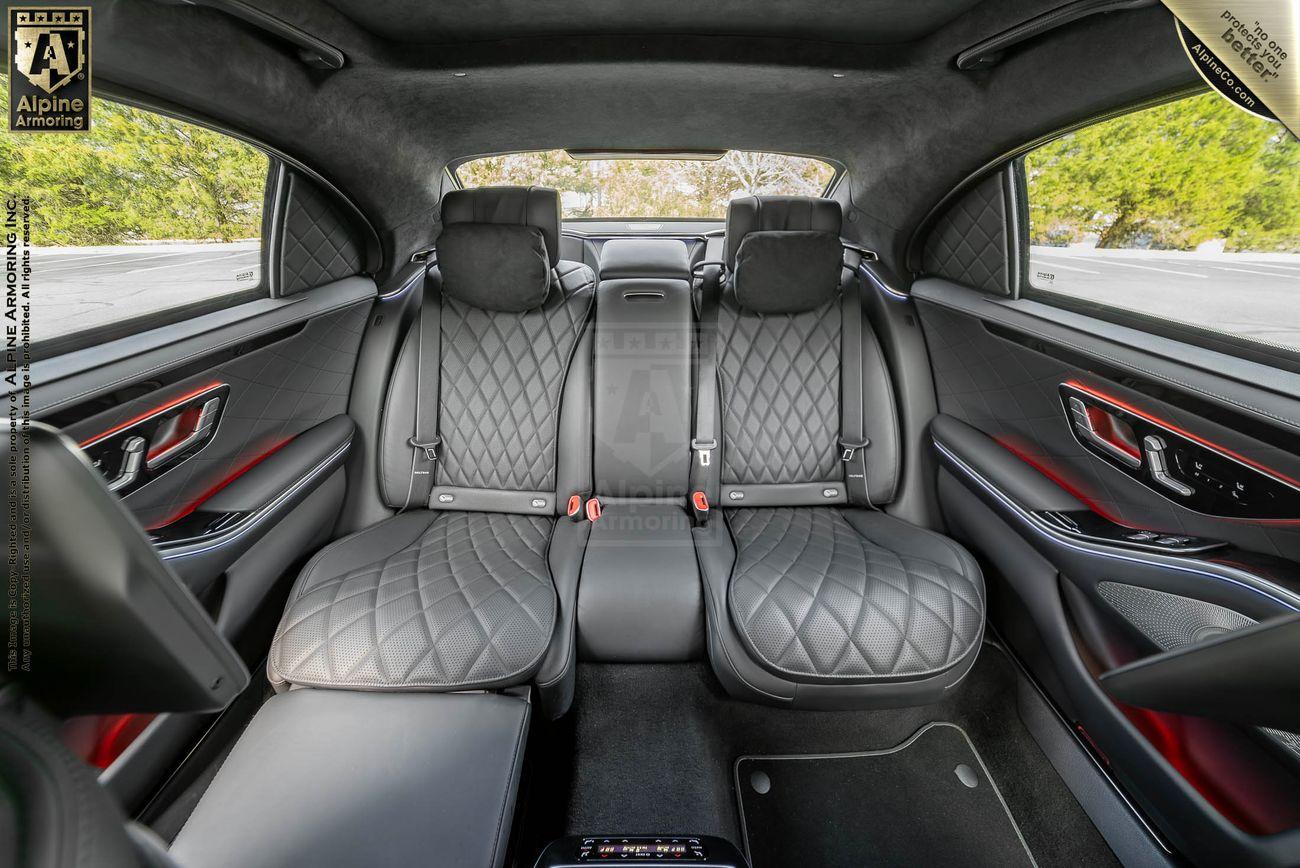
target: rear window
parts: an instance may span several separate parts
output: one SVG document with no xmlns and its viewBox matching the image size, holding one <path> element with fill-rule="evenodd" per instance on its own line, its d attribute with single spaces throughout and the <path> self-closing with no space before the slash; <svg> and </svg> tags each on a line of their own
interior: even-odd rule
<svg viewBox="0 0 1300 868">
<path fill-rule="evenodd" d="M 263 152 L 229 136 L 145 110 L 97 99 L 92 103 L 92 129 L 77 133 L 0 133 L 0 191 L 29 203 L 32 284 L 31 343 L 62 350 L 73 336 L 94 339 L 101 329 L 135 331 L 134 319 L 146 324 L 160 314 L 193 306 L 222 304 L 243 295 L 264 294 L 262 269 L 262 219 L 269 160 Z"/>
<path fill-rule="evenodd" d="M 732 150 L 715 159 L 670 158 L 576 159 L 564 150 L 513 153 L 467 160 L 454 170 L 462 186 L 539 185 L 560 190 L 564 218 L 724 218 L 729 200 L 748 195 L 790 195 L 813 196 L 822 194 L 837 172 L 830 164 L 813 158 L 771 153 Z"/>
</svg>

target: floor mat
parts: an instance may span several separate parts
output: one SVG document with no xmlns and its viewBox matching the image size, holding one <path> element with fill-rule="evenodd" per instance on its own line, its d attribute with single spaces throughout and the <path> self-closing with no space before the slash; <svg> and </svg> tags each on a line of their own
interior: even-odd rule
<svg viewBox="0 0 1300 868">
<path fill-rule="evenodd" d="M 1029 866 L 1036 865 L 995 783 L 964 731 L 951 723 L 929 723 L 897 747 L 879 751 L 843 754 L 741 757 L 734 767 L 744 838 L 753 868 L 799 865 L 836 866 L 948 865 Z"/>
</svg>

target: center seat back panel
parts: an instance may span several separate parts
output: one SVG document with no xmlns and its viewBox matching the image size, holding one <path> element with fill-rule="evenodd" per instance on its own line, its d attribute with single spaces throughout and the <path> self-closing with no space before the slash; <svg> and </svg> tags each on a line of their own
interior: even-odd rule
<svg viewBox="0 0 1300 868">
<path fill-rule="evenodd" d="M 555 519 L 570 492 L 590 490 L 590 322 L 595 301 L 590 268 L 558 260 L 559 205 L 557 192 L 540 188 L 485 188 L 448 193 L 443 205 L 443 231 L 438 240 L 439 270 L 431 270 L 420 312 L 400 347 L 380 426 L 380 481 L 382 498 L 399 514 L 323 549 L 299 576 L 267 663 L 273 683 L 289 685 L 377 690 L 458 690 L 502 688 L 536 679 L 549 710 L 563 711 L 571 691 L 574 601 L 586 527 Z"/>
<path fill-rule="evenodd" d="M 688 516 L 684 508 L 689 485 L 692 357 L 694 330 L 690 280 L 690 256 L 686 243 L 672 239 L 610 239 L 601 250 L 595 335 L 594 468 L 595 492 L 603 504 L 603 514 L 593 525 L 584 558 L 578 601 L 579 652 L 584 659 L 605 662 L 670 662 L 697 659 L 703 646 L 703 605 Z"/>
</svg>

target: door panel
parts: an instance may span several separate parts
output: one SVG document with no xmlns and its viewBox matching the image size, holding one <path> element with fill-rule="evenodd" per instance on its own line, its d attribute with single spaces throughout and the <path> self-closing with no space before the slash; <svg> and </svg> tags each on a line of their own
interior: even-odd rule
<svg viewBox="0 0 1300 868">
<path fill-rule="evenodd" d="M 1050 475 L 1102 514 L 1127 525 L 1228 540 L 1246 549 L 1300 561 L 1300 521 L 1252 522 L 1201 514 L 1174 503 L 1091 453 L 1077 440 L 1061 402 L 1060 385 L 1076 381 L 1131 404 L 1291 478 L 1300 477 L 1300 433 L 1296 434 L 1296 451 L 1290 452 L 1131 388 L 1116 381 L 1001 337 L 988 328 L 984 319 L 938 303 L 921 301 L 919 308 L 933 364 L 939 411 L 972 425 Z M 1156 381 L 1170 389 L 1170 379 L 1128 368 L 1126 378 Z M 978 293 L 947 285 L 943 298 Z M 1128 366 L 1113 361 L 1105 366 L 1123 370 Z M 1278 435 L 1293 436 L 1285 426 Z M 927 292 L 918 284 L 917 295 Z M 993 317 L 994 328 L 1003 324 Z"/>
<path fill-rule="evenodd" d="M 367 301 L 304 322 L 290 336 L 84 418 L 64 425 L 64 431 L 81 444 L 176 397 L 209 387 L 229 390 L 215 433 L 203 449 L 126 496 L 124 500 L 146 529 L 154 530 L 180 518 L 234 477 L 299 434 L 330 417 L 346 413 L 354 365 L 371 302 Z"/>
<path fill-rule="evenodd" d="M 1111 773 L 1178 851 L 1200 863 L 1289 864 L 1300 851 L 1300 762 L 1295 736 L 1265 727 L 1138 707 L 1107 696 L 1103 675 L 1114 669 L 1300 611 L 1300 524 L 1290 502 L 1272 503 L 1283 517 L 1265 520 L 1207 513 L 1223 505 L 1163 493 L 1140 435 L 1159 433 L 1151 419 L 1199 446 L 1214 447 L 1246 479 L 1263 469 L 1290 494 L 1289 482 L 1300 478 L 1299 389 L 1276 388 L 1281 371 L 1249 383 L 1237 361 L 1226 358 L 1216 371 L 1205 351 L 1188 351 L 1184 365 L 1157 344 L 1107 323 L 1090 334 L 1076 314 L 1046 319 L 1030 300 L 999 300 L 946 281 L 927 278 L 912 287 L 933 367 L 940 415 L 930 427 L 942 467 L 937 492 L 951 531 L 988 560 L 993 623 L 1021 653 Z M 1087 421 L 1108 444 L 1091 443 L 1069 398 L 1078 396 L 1115 412 L 1113 421 L 1097 416 Z M 1192 536 L 1187 552 L 1157 541 Z M 1154 538 L 1128 539 L 1142 529 L 1158 532 Z"/>
</svg>

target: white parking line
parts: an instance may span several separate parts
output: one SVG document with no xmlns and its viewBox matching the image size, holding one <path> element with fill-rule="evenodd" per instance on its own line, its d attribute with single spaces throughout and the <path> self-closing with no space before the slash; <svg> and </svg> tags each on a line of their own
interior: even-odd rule
<svg viewBox="0 0 1300 868">
<path fill-rule="evenodd" d="M 1266 272 L 1234 267 L 1222 266 L 1211 266 L 1217 269 L 1222 270 L 1244 273 L 1273 278 L 1280 277 L 1284 275 L 1279 275 L 1274 272 Z"/>
<path fill-rule="evenodd" d="M 1043 264 L 1049 267 L 1062 269 L 1096 275 L 1102 274 L 1096 271 L 1063 264 L 1055 261 L 1043 259 Z M 1031 265 L 1033 265 L 1033 257 L 1031 257 Z"/>
<path fill-rule="evenodd" d="M 1208 279 L 1209 275 L 1175 270 L 1145 265 L 1107 260 L 1105 264 L 1109 266 L 1133 268 L 1153 271 L 1180 276 L 1202 279 Z"/>
<path fill-rule="evenodd" d="M 1300 265 L 1281 264 L 1264 262 L 1250 262 L 1251 267 L 1258 267 L 1280 269 L 1290 272 L 1300 272 Z M 1284 275 L 1274 275 L 1277 276 L 1286 276 Z"/>
<path fill-rule="evenodd" d="M 157 270 L 194 265 L 249 255 L 254 253 L 254 251 L 240 251 L 235 253 L 231 253 L 220 256 L 194 260 L 189 260 L 185 262 L 134 269 L 123 272 L 114 276 L 122 276 Z"/>
<path fill-rule="evenodd" d="M 90 264 L 81 264 L 73 266 L 64 266 L 41 270 L 43 275 L 81 270 L 89 268 L 101 268 L 120 263 L 94 263 Z M 193 255 L 192 251 L 166 253 L 136 258 L 136 262 L 169 257 Z"/>
</svg>

